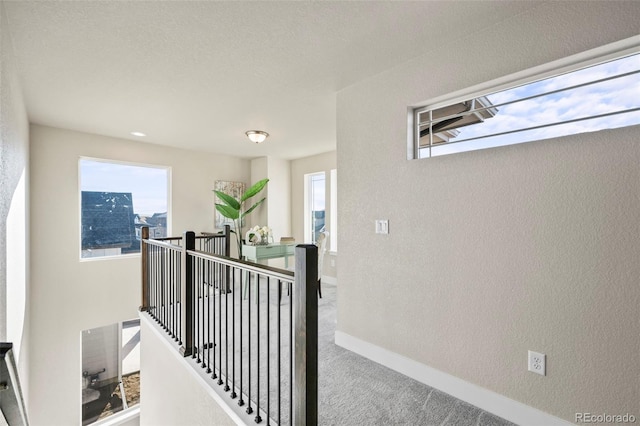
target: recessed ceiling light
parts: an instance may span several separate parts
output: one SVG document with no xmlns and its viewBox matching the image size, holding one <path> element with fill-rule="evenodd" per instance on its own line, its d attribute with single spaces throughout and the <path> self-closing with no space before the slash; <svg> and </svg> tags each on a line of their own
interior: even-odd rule
<svg viewBox="0 0 640 426">
<path fill-rule="evenodd" d="M 132 131 L 134 132 L 131 132 L 131 135 L 139 137 L 145 137 L 146 135 L 147 134 L 140 132 L 136 131 Z"/>
</svg>

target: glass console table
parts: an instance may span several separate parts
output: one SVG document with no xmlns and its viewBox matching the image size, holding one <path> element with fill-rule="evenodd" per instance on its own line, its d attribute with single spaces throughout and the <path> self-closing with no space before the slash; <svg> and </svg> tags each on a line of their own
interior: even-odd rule
<svg viewBox="0 0 640 426">
<path fill-rule="evenodd" d="M 296 243 L 273 243 L 266 245 L 249 245 L 243 244 L 242 249 L 242 253 L 245 260 L 260 263 L 265 260 L 277 258 L 284 258 L 285 266 L 286 270 L 289 266 L 289 257 L 294 255 Z M 243 295 L 243 299 L 246 298 L 248 275 L 248 270 L 245 274 L 245 284 L 242 291 Z"/>
<path fill-rule="evenodd" d="M 287 244 L 273 243 L 266 245 L 249 245 L 243 244 L 242 251 L 243 256 L 246 260 L 258 263 L 262 260 L 266 260 L 276 258 L 280 258 L 284 257 L 285 261 L 285 269 L 289 267 L 288 258 L 294 255 L 295 243 Z"/>
</svg>

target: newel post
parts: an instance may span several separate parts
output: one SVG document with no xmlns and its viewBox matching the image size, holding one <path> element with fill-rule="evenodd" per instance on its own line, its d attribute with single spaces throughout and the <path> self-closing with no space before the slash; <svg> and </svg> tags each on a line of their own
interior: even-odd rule
<svg viewBox="0 0 640 426">
<path fill-rule="evenodd" d="M 231 235 L 230 226 L 225 224 L 224 229 L 224 233 L 225 237 L 224 241 L 224 251 L 223 255 L 229 257 L 230 257 L 231 244 L 230 233 Z"/>
<path fill-rule="evenodd" d="M 149 267 L 148 248 L 147 241 L 149 237 L 149 227 L 141 227 L 141 269 L 142 267 L 141 276 L 141 302 L 140 311 L 148 311 L 150 306 L 149 295 L 150 294 L 149 289 L 150 285 L 149 280 Z"/>
<path fill-rule="evenodd" d="M 194 309 L 193 280 L 193 266 L 192 256 L 188 254 L 188 250 L 195 250 L 195 233 L 191 231 L 186 231 L 183 236 L 183 241 L 181 261 L 182 262 L 181 269 L 182 273 L 181 280 L 181 287 L 180 302 L 181 308 L 180 312 L 181 318 L 181 326 L 182 346 L 180 349 L 181 354 L 186 357 L 192 354 L 193 348 L 193 313 Z"/>
<path fill-rule="evenodd" d="M 318 248 L 314 245 L 298 245 L 295 249 L 295 285 L 293 293 L 294 367 L 293 388 L 293 425 L 316 426 L 318 413 L 318 310 L 317 285 L 317 266 Z"/>
</svg>

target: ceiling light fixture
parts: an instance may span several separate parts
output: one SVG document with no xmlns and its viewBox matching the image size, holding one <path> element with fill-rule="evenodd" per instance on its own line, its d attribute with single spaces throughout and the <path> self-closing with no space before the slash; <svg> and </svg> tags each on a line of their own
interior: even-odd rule
<svg viewBox="0 0 640 426">
<path fill-rule="evenodd" d="M 141 137 L 145 137 L 146 135 L 147 134 L 137 131 L 132 131 L 130 134 L 134 136 Z"/>
<path fill-rule="evenodd" d="M 270 135 L 266 132 L 257 130 L 250 130 L 246 132 L 245 133 L 250 140 L 255 143 L 261 143 L 266 140 L 266 138 Z"/>
</svg>

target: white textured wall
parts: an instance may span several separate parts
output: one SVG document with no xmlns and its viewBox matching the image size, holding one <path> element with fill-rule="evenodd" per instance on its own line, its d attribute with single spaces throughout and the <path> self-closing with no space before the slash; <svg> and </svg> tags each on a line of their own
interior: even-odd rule
<svg viewBox="0 0 640 426">
<path fill-rule="evenodd" d="M 27 299 L 29 290 L 28 281 L 28 152 L 28 144 L 29 132 L 27 119 L 10 39 L 8 34 L 4 3 L 0 3 L 0 341 L 13 342 L 25 398 L 28 391 L 28 373 L 27 369 L 28 349 L 28 321 L 26 317 L 28 312 Z"/>
<path fill-rule="evenodd" d="M 236 424 L 223 410 L 217 403 L 213 402 L 212 391 L 197 378 L 191 366 L 186 364 L 185 360 L 181 359 L 176 349 L 167 347 L 167 345 L 153 328 L 151 321 L 142 316 L 141 323 L 141 376 L 140 425 L 147 426 L 206 426 L 210 425 L 221 426 Z"/>
<path fill-rule="evenodd" d="M 248 226 L 263 226 L 267 225 L 272 228 L 274 240 L 279 241 L 280 237 L 290 235 L 291 224 L 290 173 L 290 161 L 271 157 L 262 157 L 251 160 L 251 185 L 264 178 L 270 178 L 266 188 L 247 203 L 247 208 L 265 196 L 265 202 L 248 216 Z M 267 261 L 268 265 L 276 267 L 285 268 L 284 259 L 272 259 Z"/>
<path fill-rule="evenodd" d="M 291 198 L 290 161 L 271 157 L 267 157 L 269 183 L 268 184 L 268 203 L 267 207 L 268 213 L 268 224 L 273 230 L 275 238 L 277 242 L 282 236 L 291 236 Z"/>
<path fill-rule="evenodd" d="M 257 225 L 264 226 L 268 221 L 268 211 L 270 183 L 266 186 L 259 195 L 247 201 L 246 206 L 248 208 L 263 197 L 267 197 L 264 203 L 247 216 L 246 227 L 243 229 L 245 233 L 250 227 Z M 247 189 L 258 181 L 269 177 L 268 161 L 267 157 L 262 157 L 251 160 L 251 177 L 246 183 L 246 189 Z"/>
<path fill-rule="evenodd" d="M 140 301 L 140 257 L 79 262 L 79 229 L 78 159 L 83 156 L 168 166 L 172 168 L 171 226 L 175 236 L 186 230 L 214 230 L 214 180 L 249 181 L 249 162 L 240 159 L 135 142 L 35 125 L 31 127 L 31 278 L 30 317 L 32 349 L 30 353 L 30 405 L 35 408 L 30 412 L 31 425 L 77 425 L 80 418 L 81 361 L 80 354 L 80 331 L 136 317 Z"/>
<path fill-rule="evenodd" d="M 435 46 L 425 55 L 338 93 L 338 143 L 340 242 L 338 330 L 572 422 L 575 412 L 640 414 L 640 318 L 640 238 L 640 126 L 416 161 L 406 161 L 407 106 L 640 33 L 640 2 L 542 2 L 533 9 L 473 35 L 458 30 L 449 45 Z M 547 377 L 526 372 L 528 349 L 547 353 Z M 374 235 L 375 218 L 390 219 L 390 235 Z"/>
</svg>

